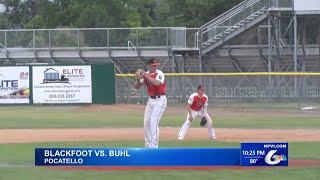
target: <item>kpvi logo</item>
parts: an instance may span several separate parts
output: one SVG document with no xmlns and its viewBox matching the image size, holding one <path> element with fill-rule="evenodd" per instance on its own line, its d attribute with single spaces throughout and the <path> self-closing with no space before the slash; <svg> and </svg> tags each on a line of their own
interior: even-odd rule
<svg viewBox="0 0 320 180">
<path fill-rule="evenodd" d="M 264 159 L 266 163 L 270 165 L 274 165 L 278 164 L 282 161 L 287 161 L 287 160 L 286 156 L 282 154 L 278 155 L 273 155 L 278 151 L 276 150 L 270 150 L 267 155 L 266 155 Z"/>
</svg>

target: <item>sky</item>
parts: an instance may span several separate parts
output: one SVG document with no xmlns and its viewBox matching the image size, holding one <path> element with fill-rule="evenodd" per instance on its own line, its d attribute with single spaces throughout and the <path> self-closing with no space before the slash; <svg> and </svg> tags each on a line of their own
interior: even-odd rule
<svg viewBox="0 0 320 180">
<path fill-rule="evenodd" d="M 5 10 L 5 6 L 1 4 L 0 5 L 0 13 L 4 12 Z"/>
</svg>

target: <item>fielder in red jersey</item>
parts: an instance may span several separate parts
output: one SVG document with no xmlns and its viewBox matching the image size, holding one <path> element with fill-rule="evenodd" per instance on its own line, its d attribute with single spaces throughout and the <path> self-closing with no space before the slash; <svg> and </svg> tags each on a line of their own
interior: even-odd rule
<svg viewBox="0 0 320 180">
<path fill-rule="evenodd" d="M 144 127 L 145 147 L 150 148 L 158 148 L 159 140 L 159 123 L 162 116 L 165 110 L 167 105 L 166 90 L 166 84 L 164 75 L 162 71 L 156 68 L 161 64 L 157 60 L 153 58 L 148 60 L 148 67 L 149 71 L 145 72 L 142 72 L 143 79 L 137 80 L 133 83 L 134 88 L 139 89 L 143 85 L 145 85 L 148 93 L 149 97 L 145 110 L 144 117 Z"/>
<path fill-rule="evenodd" d="M 186 121 L 185 122 L 182 126 L 180 130 L 178 138 L 179 140 L 183 140 L 194 118 L 198 117 L 197 116 L 201 118 L 204 117 L 208 120 L 206 125 L 208 129 L 208 133 L 210 141 L 211 140 L 216 140 L 217 138 L 215 134 L 211 119 L 207 112 L 208 101 L 208 97 L 204 94 L 205 89 L 203 85 L 199 85 L 196 93 L 191 94 L 188 100 L 187 108 L 188 112 Z"/>
</svg>

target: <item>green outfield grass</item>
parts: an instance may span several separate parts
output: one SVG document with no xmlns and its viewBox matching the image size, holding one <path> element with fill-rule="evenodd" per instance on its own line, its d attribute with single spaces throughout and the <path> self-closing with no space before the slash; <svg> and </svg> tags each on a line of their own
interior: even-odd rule
<svg viewBox="0 0 320 180">
<path fill-rule="evenodd" d="M 20 107 L 0 107 L 0 112 L 1 116 L 0 123 L 0 128 L 78 128 L 114 127 L 143 127 L 143 112 L 135 113 L 118 113 L 103 111 L 82 111 L 77 107 L 32 107 L 30 106 L 26 107 L 22 106 Z M 313 115 L 308 116 L 306 112 L 303 117 L 299 116 L 295 117 L 278 116 L 274 115 L 270 116 L 263 115 L 233 116 L 224 115 L 216 116 L 209 112 L 213 119 L 215 127 L 220 128 L 274 128 L 278 129 L 303 128 L 320 128 L 320 118 Z M 186 113 L 170 113 L 166 112 L 161 120 L 160 125 L 162 127 L 180 127 L 185 120 Z M 194 122 L 191 127 L 199 127 L 199 122 Z"/>
<path fill-rule="evenodd" d="M 206 180 L 210 179 L 219 180 L 265 180 L 263 179 L 282 180 L 286 179 L 295 180 L 318 180 L 320 175 L 319 168 L 317 167 L 300 169 L 302 168 L 275 168 L 264 170 L 240 170 L 202 171 L 125 171 L 127 172 L 119 171 L 79 171 L 71 170 L 67 171 L 55 170 L 51 170 L 43 168 L 33 168 L 30 167 L 26 168 L 0 168 L 0 179 L 2 175 L 4 180 L 14 180 L 18 179 L 29 180 L 100 180 L 106 180 L 110 179 L 115 180 L 185 180 L 191 180 L 195 179 L 200 180 Z"/>
<path fill-rule="evenodd" d="M 141 147 L 142 142 L 138 141 L 120 141 L 116 142 L 75 142 L 53 143 L 41 143 L 19 144 L 0 144 L 0 158 L 2 163 L 5 162 L 9 164 L 24 165 L 27 167 L 0 167 L 0 179 L 12 179 L 35 180 L 40 180 L 44 179 L 48 180 L 67 179 L 93 179 L 97 180 L 108 179 L 166 179 L 164 180 L 207 179 L 264 179 L 287 179 L 295 180 L 302 179 L 312 179 L 316 180 L 320 175 L 319 167 L 300 168 L 292 167 L 251 170 L 226 170 L 204 171 L 125 171 L 95 171 L 55 170 L 38 167 L 33 167 L 34 159 L 34 148 L 37 147 Z M 320 159 L 320 143 L 289 143 L 289 161 L 293 159 Z M 212 142 L 204 141 L 165 141 L 160 143 L 162 147 L 240 147 L 239 143 Z"/>
<path fill-rule="evenodd" d="M 283 179 L 298 180 L 302 179 L 306 180 L 311 179 L 318 180 L 320 176 L 319 167 L 309 167 L 299 168 L 295 167 L 275 168 L 252 170 L 230 170 L 208 171 L 130 171 L 126 172 L 112 171 L 81 171 L 53 170 L 33 166 L 34 160 L 34 147 L 143 147 L 144 142 L 140 141 L 116 141 L 114 142 L 71 142 L 12 144 L 0 144 L 0 180 L 63 180 L 93 179 L 95 180 L 110 179 L 114 180 L 121 179 L 127 180 L 144 179 L 186 180 L 191 179 L 227 179 L 238 180 L 242 179 L 246 180 L 250 179 L 254 180 L 259 179 Z M 95 112 L 85 111 L 81 111 L 81 107 L 74 107 L 70 106 L 66 107 L 60 106 L 56 107 L 20 106 L 5 107 L 3 105 L 0 109 L 0 129 L 13 128 L 83 128 L 106 127 L 142 127 L 143 123 L 143 112 L 131 113 L 119 113 L 100 111 Z M 249 115 L 237 116 L 222 115 L 216 117 L 212 114 L 216 128 L 261 128 L 284 129 L 320 129 L 320 118 L 316 116 L 306 113 L 303 117 L 287 116 L 280 116 L 274 115 L 270 116 L 262 115 L 253 116 Z M 315 159 L 320 160 L 320 142 L 301 142 L 297 143 L 289 143 L 289 159 Z M 239 147 L 240 143 L 235 143 L 200 141 L 160 141 L 160 147 Z M 165 127 L 180 127 L 184 121 L 186 113 L 165 113 L 161 121 L 160 126 Z M 199 122 L 194 122 L 191 127 L 199 127 Z M 5 167 L 9 165 L 22 165 L 22 167 Z M 184 108 L 184 105 L 170 105 L 180 108 Z M 281 105 L 281 108 L 287 109 L 285 105 Z M 237 106 L 226 106 L 230 108 L 238 107 Z M 262 105 L 255 107 L 259 110 Z"/>
</svg>

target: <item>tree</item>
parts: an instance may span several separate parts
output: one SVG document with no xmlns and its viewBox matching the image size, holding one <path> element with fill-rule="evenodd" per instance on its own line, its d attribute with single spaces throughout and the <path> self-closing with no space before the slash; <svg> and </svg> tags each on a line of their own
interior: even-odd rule
<svg viewBox="0 0 320 180">
<path fill-rule="evenodd" d="M 219 0 L 166 0 L 81 0 L 0 0 L 1 4 L 5 5 L 6 10 L 0 17 L 0 27 L 8 29 L 31 28 L 43 28 L 70 27 L 84 28 L 113 27 L 134 27 L 163 26 L 198 27 L 226 11 L 242 1 L 243 0 L 228 0 L 230 1 Z"/>
<path fill-rule="evenodd" d="M 155 7 L 155 15 L 153 20 L 159 23 L 160 26 L 174 26 L 187 27 L 191 28 L 198 27 L 213 19 L 226 11 L 244 0 L 229 0 L 231 1 L 217 0 L 214 1 L 210 0 L 196 0 L 198 1 L 190 0 L 154 0 Z"/>
<path fill-rule="evenodd" d="M 23 1 L 17 0 L 1 0 L 0 3 L 1 4 L 5 6 L 5 12 L 1 15 L 1 19 L 4 19 L 0 22 L 0 26 L 4 27 L 7 29 L 15 29 L 24 28 L 26 23 L 31 19 L 32 19 L 35 13 L 35 0 L 27 0 Z"/>
</svg>

